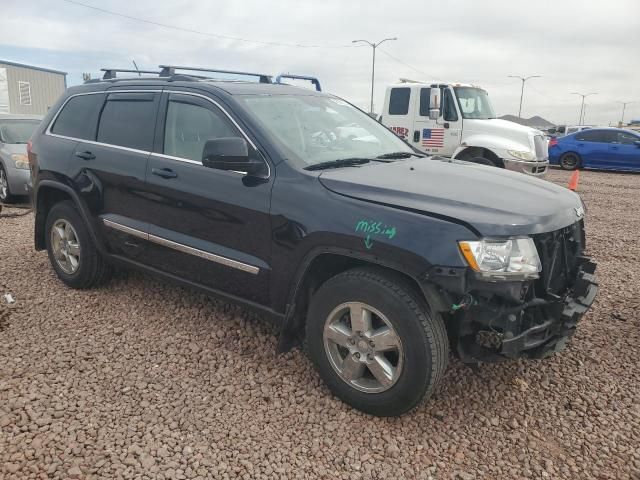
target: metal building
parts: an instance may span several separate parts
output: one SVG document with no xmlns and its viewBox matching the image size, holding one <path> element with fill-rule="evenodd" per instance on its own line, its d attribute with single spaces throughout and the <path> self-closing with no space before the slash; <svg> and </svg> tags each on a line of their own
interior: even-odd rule
<svg viewBox="0 0 640 480">
<path fill-rule="evenodd" d="M 0 60 L 0 113 L 44 115 L 66 89 L 66 72 L 59 71 Z"/>
</svg>

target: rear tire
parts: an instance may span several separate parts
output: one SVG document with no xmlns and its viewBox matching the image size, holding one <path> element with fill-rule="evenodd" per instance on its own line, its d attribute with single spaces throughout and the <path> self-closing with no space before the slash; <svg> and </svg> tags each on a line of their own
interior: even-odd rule
<svg viewBox="0 0 640 480">
<path fill-rule="evenodd" d="M 75 289 L 85 289 L 93 287 L 105 282 L 111 275 L 111 266 L 105 261 L 97 250 L 89 232 L 81 216 L 72 201 L 64 201 L 54 205 L 49 212 L 46 221 L 45 236 L 47 252 L 52 266 L 58 277 L 68 286 Z"/>
<path fill-rule="evenodd" d="M 430 311 L 424 301 L 404 278 L 375 268 L 358 268 L 341 273 L 325 282 L 312 298 L 306 326 L 306 346 L 308 354 L 328 388 L 339 398 L 353 407 L 366 413 L 379 416 L 398 416 L 414 408 L 424 399 L 429 397 L 442 376 L 447 366 L 449 347 L 445 326 L 440 316 Z"/>
<path fill-rule="evenodd" d="M 560 158 L 560 165 L 562 169 L 570 171 L 575 170 L 581 165 L 581 160 L 578 154 L 571 152 L 563 154 Z"/>
</svg>

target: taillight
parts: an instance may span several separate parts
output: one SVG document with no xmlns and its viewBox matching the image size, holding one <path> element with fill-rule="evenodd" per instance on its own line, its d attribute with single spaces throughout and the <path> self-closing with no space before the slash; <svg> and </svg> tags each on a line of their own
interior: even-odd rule
<svg viewBox="0 0 640 480">
<path fill-rule="evenodd" d="M 552 137 L 549 141 L 549 147 L 552 147 L 558 145 L 558 139 L 554 137 Z"/>
</svg>

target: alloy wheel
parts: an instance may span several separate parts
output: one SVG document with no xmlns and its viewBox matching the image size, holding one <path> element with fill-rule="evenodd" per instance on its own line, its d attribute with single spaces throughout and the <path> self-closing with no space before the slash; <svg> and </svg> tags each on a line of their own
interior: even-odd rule
<svg viewBox="0 0 640 480">
<path fill-rule="evenodd" d="M 4 201 L 7 199 L 8 195 L 8 180 L 5 172 L 1 165 L 0 167 L 0 201 Z"/>
<path fill-rule="evenodd" d="M 330 363 L 341 379 L 354 388 L 367 393 L 378 393 L 386 391 L 396 383 L 402 372 L 404 357 L 403 347 L 399 336 L 386 316 L 371 306 L 360 302 L 350 302 L 339 305 L 327 317 L 323 332 L 325 352 Z"/>
<path fill-rule="evenodd" d="M 566 155 L 562 157 L 562 167 L 570 170 L 576 168 L 578 164 L 578 159 L 575 155 L 571 154 L 566 154 Z"/>
<path fill-rule="evenodd" d="M 80 262 L 80 255 L 81 251 L 77 233 L 71 223 L 63 219 L 58 219 L 51 229 L 50 236 L 53 255 L 59 267 L 67 274 L 73 274 L 78 270 Z"/>
</svg>

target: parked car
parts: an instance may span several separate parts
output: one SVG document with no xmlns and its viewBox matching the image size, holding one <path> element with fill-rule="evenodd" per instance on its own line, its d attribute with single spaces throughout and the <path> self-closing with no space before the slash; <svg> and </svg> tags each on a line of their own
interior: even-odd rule
<svg viewBox="0 0 640 480">
<path fill-rule="evenodd" d="M 640 133 L 629 130 L 614 128 L 594 128 L 585 130 L 557 139 L 550 140 L 549 157 L 551 164 L 558 165 L 567 170 L 573 170 L 577 168 L 588 168 L 608 170 L 640 171 Z"/>
<path fill-rule="evenodd" d="M 53 270 L 71 288 L 90 288 L 107 279 L 112 265 L 135 267 L 256 309 L 280 325 L 279 351 L 302 343 L 331 392 L 357 409 L 376 415 L 398 415 L 416 406 L 443 377 L 451 347 L 465 363 L 544 357 L 562 349 L 596 296 L 595 264 L 584 256 L 584 207 L 578 195 L 562 187 L 518 173 L 457 161 L 437 161 L 424 157 L 367 114 L 334 95 L 270 83 L 227 82 L 170 74 L 154 79 L 114 79 L 70 88 L 51 110 L 32 139 L 29 155 L 34 178 L 35 248 L 47 250 Z M 367 131 L 347 139 L 338 133 L 345 123 Z M 358 140 L 363 136 L 375 136 L 376 142 Z"/>
<path fill-rule="evenodd" d="M 30 181 L 29 165 L 27 155 L 27 143 L 31 135 L 40 122 L 41 117 L 30 115 L 20 115 L 0 114 L 0 202 L 4 203 L 13 201 L 18 196 L 25 196 L 29 193 L 27 189 Z"/>
</svg>

